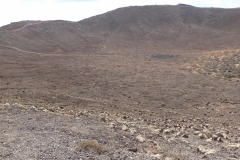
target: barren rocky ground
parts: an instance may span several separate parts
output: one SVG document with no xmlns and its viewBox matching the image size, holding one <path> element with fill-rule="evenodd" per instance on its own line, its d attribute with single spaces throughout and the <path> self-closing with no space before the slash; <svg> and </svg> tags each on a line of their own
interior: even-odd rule
<svg viewBox="0 0 240 160">
<path fill-rule="evenodd" d="M 214 159 L 231 160 L 240 159 L 240 120 L 239 45 L 239 23 L 236 19 L 240 13 L 238 9 L 227 10 L 217 9 L 204 9 L 188 6 L 150 6 L 148 7 L 137 7 L 123 8 L 76 23 L 59 21 L 47 22 L 24 22 L 14 23 L 0 28 L 0 155 L 0 159 L 161 159 L 165 160 L 184 159 Z"/>
</svg>

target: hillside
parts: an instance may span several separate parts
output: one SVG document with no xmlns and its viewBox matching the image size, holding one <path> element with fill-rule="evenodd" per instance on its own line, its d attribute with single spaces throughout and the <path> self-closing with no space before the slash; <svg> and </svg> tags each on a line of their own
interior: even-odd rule
<svg viewBox="0 0 240 160">
<path fill-rule="evenodd" d="M 240 36 L 240 9 L 199 8 L 191 6 L 178 5 L 176 6 L 154 6 L 132 7 L 121 8 L 113 11 L 77 22 L 58 21 L 44 22 L 39 21 L 35 22 L 27 21 L 14 23 L 0 28 L 1 35 L 0 40 L 0 45 L 13 46 L 25 50 L 36 52 L 53 52 L 57 51 L 71 52 L 75 51 L 84 52 L 98 52 L 104 49 L 116 49 L 121 48 L 139 50 L 151 50 L 155 51 L 162 50 L 208 50 L 235 49 L 239 47 Z"/>
</svg>

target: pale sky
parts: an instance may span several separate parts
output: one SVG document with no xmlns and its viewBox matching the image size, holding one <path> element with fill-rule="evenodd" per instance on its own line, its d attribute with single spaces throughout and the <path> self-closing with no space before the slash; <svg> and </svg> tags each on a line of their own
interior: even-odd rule
<svg viewBox="0 0 240 160">
<path fill-rule="evenodd" d="M 236 8 L 240 7 L 240 0 L 0 0 L 0 7 L 1 5 L 0 13 L 1 17 L 0 20 L 0 26 L 2 26 L 14 22 L 25 20 L 59 20 L 78 21 L 95 15 L 104 13 L 108 11 L 113 10 L 120 7 L 131 6 L 154 5 L 165 5 L 163 4 L 175 5 L 180 3 L 189 4 L 198 7 L 207 7 L 230 8 Z"/>
</svg>

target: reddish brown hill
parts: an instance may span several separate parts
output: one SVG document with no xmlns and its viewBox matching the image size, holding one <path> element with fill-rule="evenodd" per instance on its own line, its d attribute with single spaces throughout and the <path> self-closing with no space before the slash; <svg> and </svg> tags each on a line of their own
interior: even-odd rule
<svg viewBox="0 0 240 160">
<path fill-rule="evenodd" d="M 155 50 L 208 50 L 235 49 L 240 46 L 240 9 L 197 8 L 192 6 L 183 5 L 171 6 L 168 5 L 164 6 L 153 6 L 131 7 L 122 8 L 100 15 L 83 20 L 76 23 L 64 21 L 38 22 L 27 21 L 11 24 L 0 28 L 0 46 L 13 46 L 25 50 L 33 52 L 54 52 L 58 51 L 69 52 L 77 51 L 84 52 L 97 52 L 103 49 L 116 49 Z"/>
</svg>

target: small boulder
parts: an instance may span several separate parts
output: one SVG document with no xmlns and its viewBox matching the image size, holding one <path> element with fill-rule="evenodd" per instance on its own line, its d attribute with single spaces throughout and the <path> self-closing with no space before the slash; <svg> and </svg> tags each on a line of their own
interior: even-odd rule
<svg viewBox="0 0 240 160">
<path fill-rule="evenodd" d="M 140 135 L 139 135 L 135 138 L 139 141 L 138 142 L 142 143 L 146 141 L 145 138 L 144 138 Z"/>
<path fill-rule="evenodd" d="M 137 148 L 130 148 L 129 151 L 133 152 L 137 152 Z"/>
<path fill-rule="evenodd" d="M 211 142 L 212 140 L 212 138 L 208 138 L 210 139 L 206 139 L 206 142 Z"/>
<path fill-rule="evenodd" d="M 217 141 L 219 142 L 223 142 L 222 138 L 220 137 L 218 137 Z"/>
<path fill-rule="evenodd" d="M 174 128 L 170 128 L 166 129 L 162 132 L 165 134 L 172 134 L 176 131 L 175 130 Z"/>
<path fill-rule="evenodd" d="M 129 128 L 125 125 L 123 125 L 122 128 L 123 131 L 127 131 L 128 129 Z"/>
<path fill-rule="evenodd" d="M 202 131 L 206 136 L 207 138 L 211 138 L 212 137 L 212 133 L 207 129 L 203 129 L 203 131 Z"/>
<path fill-rule="evenodd" d="M 137 132 L 135 128 L 130 128 L 129 130 L 131 134 L 133 134 Z"/>
<path fill-rule="evenodd" d="M 210 149 L 204 146 L 201 145 L 197 147 L 197 150 L 203 154 L 207 155 L 210 154 L 215 154 L 217 151 L 214 149 Z"/>
<path fill-rule="evenodd" d="M 181 136 L 184 138 L 189 138 L 189 135 L 185 133 Z"/>
<path fill-rule="evenodd" d="M 216 135 L 213 135 L 212 138 L 212 140 L 217 141 L 218 138 L 220 138 Z"/>
<path fill-rule="evenodd" d="M 222 132 L 218 132 L 216 135 L 219 137 L 221 137 L 225 139 L 229 139 L 228 138 L 227 134 L 226 134 Z"/>
<path fill-rule="evenodd" d="M 239 149 L 240 147 L 240 143 L 232 143 L 227 146 L 229 148 L 234 148 Z"/>
<path fill-rule="evenodd" d="M 198 131 L 194 131 L 193 133 L 194 135 L 198 135 L 202 132 Z"/>
</svg>

